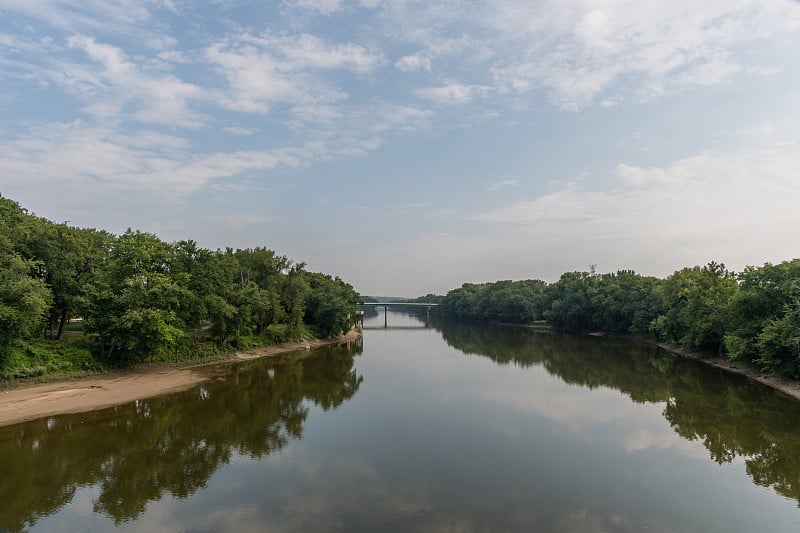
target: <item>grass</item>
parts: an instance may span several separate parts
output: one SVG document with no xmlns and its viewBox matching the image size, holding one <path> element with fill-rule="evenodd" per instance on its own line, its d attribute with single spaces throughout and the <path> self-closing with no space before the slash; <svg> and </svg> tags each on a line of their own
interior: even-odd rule
<svg viewBox="0 0 800 533">
<path fill-rule="evenodd" d="M 139 363 L 162 363 L 173 365 L 221 360 L 229 356 L 231 352 L 247 350 L 294 341 L 315 339 L 314 332 L 306 327 L 292 330 L 285 324 L 270 325 L 264 335 L 250 335 L 238 337 L 234 342 L 221 347 L 207 335 L 207 331 L 200 329 L 182 338 L 173 351 L 141 360 L 125 362 L 106 358 L 96 353 L 92 341 L 82 332 L 82 324 L 67 325 L 63 341 L 40 339 L 22 341 L 7 348 L 6 353 L 0 352 L 0 388 L 26 383 L 42 382 L 67 377 L 76 377 L 105 372 Z"/>
<path fill-rule="evenodd" d="M 0 384 L 11 384 L 21 381 L 41 381 L 48 377 L 57 376 L 80 375 L 101 372 L 109 370 L 110 366 L 94 356 L 91 344 L 82 337 L 73 337 L 63 341 L 43 340 L 32 340 L 21 342 L 10 347 L 0 365 Z"/>
</svg>

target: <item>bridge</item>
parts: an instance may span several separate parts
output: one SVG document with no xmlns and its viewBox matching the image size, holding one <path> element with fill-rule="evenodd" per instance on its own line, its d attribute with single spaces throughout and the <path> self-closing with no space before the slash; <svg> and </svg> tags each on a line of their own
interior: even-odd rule
<svg viewBox="0 0 800 533">
<path fill-rule="evenodd" d="M 424 307 L 426 310 L 426 317 L 429 322 L 430 318 L 430 311 L 432 307 L 436 307 L 440 305 L 436 303 L 401 302 L 400 302 L 367 302 L 359 304 L 359 307 L 384 307 L 384 327 L 388 329 L 388 307 Z M 357 321 L 361 322 L 363 327 L 363 311 L 359 310 Z"/>
</svg>

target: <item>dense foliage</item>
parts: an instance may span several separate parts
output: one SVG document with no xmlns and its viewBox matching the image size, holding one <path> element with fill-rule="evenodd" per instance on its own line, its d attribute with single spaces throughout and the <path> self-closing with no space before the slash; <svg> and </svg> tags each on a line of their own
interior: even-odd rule
<svg viewBox="0 0 800 533">
<path fill-rule="evenodd" d="M 692 350 L 725 355 L 729 358 L 753 364 L 765 371 L 795 379 L 800 378 L 800 258 L 774 265 L 768 263 L 760 267 L 748 267 L 741 273 L 730 272 L 721 264 L 712 262 L 703 267 L 684 268 L 663 279 L 639 275 L 629 269 L 607 274 L 572 272 L 563 274 L 558 281 L 550 284 L 537 280 L 510 281 L 465 285 L 448 293 L 441 301 L 444 310 L 456 318 L 521 323 L 544 321 L 559 332 L 602 331 L 621 334 L 651 335 L 657 339 Z"/>
<path fill-rule="evenodd" d="M 354 323 L 359 296 L 350 285 L 337 278 L 306 271 L 304 263 L 296 263 L 265 248 L 209 251 L 188 240 L 168 244 L 155 235 L 130 229 L 120 236 L 93 229 L 76 228 L 34 216 L 13 201 L 0 196 L 0 371 L 7 370 L 12 359 L 19 364 L 41 347 L 41 339 L 65 340 L 68 322 L 79 317 L 85 335 L 72 331 L 100 360 L 127 363 L 151 360 L 174 360 L 226 346 L 245 347 L 303 338 L 310 335 L 333 336 L 349 329 Z"/>
</svg>

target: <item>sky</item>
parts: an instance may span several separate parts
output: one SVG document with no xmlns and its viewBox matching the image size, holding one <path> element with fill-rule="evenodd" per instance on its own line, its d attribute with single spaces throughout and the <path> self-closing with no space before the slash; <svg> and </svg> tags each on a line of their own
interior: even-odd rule
<svg viewBox="0 0 800 533">
<path fill-rule="evenodd" d="M 800 2 L 793 0 L 445 0 L 207 0 L 0 0 L 0 193 L 46 219 L 121 233 L 129 227 L 156 234 L 169 242 L 188 238 L 209 249 L 265 246 L 317 270 L 341 277 L 363 294 L 409 296 L 446 292 L 467 282 L 536 278 L 554 282 L 563 271 L 628 269 L 662 277 L 684 267 L 719 261 L 734 269 L 800 257 Z"/>
</svg>

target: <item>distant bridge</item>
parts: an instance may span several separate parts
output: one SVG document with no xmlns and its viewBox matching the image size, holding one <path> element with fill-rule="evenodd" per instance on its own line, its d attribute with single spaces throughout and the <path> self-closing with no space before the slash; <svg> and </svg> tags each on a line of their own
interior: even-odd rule
<svg viewBox="0 0 800 533">
<path fill-rule="evenodd" d="M 424 307 L 426 310 L 426 316 L 428 323 L 430 319 L 430 308 L 439 306 L 441 304 L 435 303 L 402 302 L 366 302 L 358 305 L 361 307 L 384 307 L 384 328 L 388 328 L 388 307 Z M 359 310 L 358 313 L 358 320 L 363 324 L 363 311 Z"/>
<path fill-rule="evenodd" d="M 441 304 L 435 303 L 429 303 L 407 302 L 364 302 L 366 303 L 357 304 L 361 307 L 374 306 L 388 306 L 423 307 L 427 307 L 427 308 L 439 306 Z"/>
</svg>

